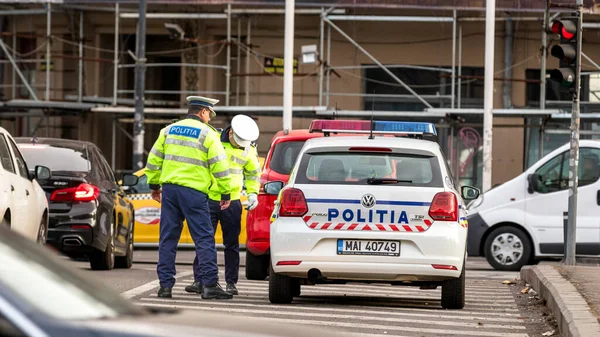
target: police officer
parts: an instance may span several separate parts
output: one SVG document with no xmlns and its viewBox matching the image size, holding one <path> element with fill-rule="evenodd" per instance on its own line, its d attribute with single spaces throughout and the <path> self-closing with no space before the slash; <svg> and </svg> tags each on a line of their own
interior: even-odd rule
<svg viewBox="0 0 600 337">
<path fill-rule="evenodd" d="M 216 132 L 207 122 L 216 115 L 213 109 L 218 100 L 196 96 L 187 97 L 190 106 L 186 118 L 162 129 L 158 138 L 149 154 L 145 172 L 152 192 L 152 198 L 161 203 L 159 254 L 157 269 L 160 285 L 158 297 L 172 298 L 171 290 L 175 282 L 175 262 L 177 247 L 185 217 L 196 248 L 196 254 L 199 258 L 199 277 L 205 286 L 201 294 L 202 299 L 229 299 L 234 297 L 222 289 L 218 283 L 217 253 L 215 248 L 214 231 L 211 221 L 208 205 L 208 195 L 211 184 L 215 185 L 213 189 L 219 192 L 220 199 L 217 203 L 220 209 L 225 209 L 230 205 L 231 181 L 227 156 Z"/>
<path fill-rule="evenodd" d="M 260 187 L 260 165 L 256 149 L 252 142 L 259 138 L 259 128 L 252 118 L 244 115 L 237 115 L 231 120 L 231 125 L 221 132 L 220 139 L 229 160 L 229 168 L 232 179 L 231 203 L 229 208 L 221 210 L 219 206 L 220 194 L 217 186 L 213 185 L 209 193 L 209 205 L 212 223 L 216 231 L 219 220 L 221 224 L 225 249 L 225 276 L 227 284 L 226 291 L 234 295 L 238 295 L 237 285 L 239 270 L 239 237 L 241 226 L 242 205 L 239 199 L 243 188 L 244 178 L 248 195 L 248 210 L 252 210 L 257 207 L 258 203 L 257 195 Z M 194 276 L 195 282 L 184 289 L 188 292 L 202 293 L 203 280 L 199 277 L 201 271 L 197 256 L 194 261 Z"/>
</svg>

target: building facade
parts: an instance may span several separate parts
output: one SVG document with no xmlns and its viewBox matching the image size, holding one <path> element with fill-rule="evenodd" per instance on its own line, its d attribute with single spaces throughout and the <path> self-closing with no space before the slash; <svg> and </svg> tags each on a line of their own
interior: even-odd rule
<svg viewBox="0 0 600 337">
<path fill-rule="evenodd" d="M 297 1 L 294 49 L 294 107 L 293 128 L 306 128 L 313 118 L 368 118 L 371 113 L 378 119 L 425 120 L 435 122 L 439 132 L 437 139 L 449 159 L 451 168 L 462 182 L 481 186 L 482 138 L 483 78 L 484 73 L 485 1 L 413 1 L 409 0 L 319 1 Z M 110 2 L 89 4 L 64 1 L 60 4 L 14 4 L 1 10 L 2 44 L 0 70 L 1 87 L 0 125 L 16 136 L 45 136 L 87 140 L 97 143 L 116 170 L 131 170 L 135 55 L 137 43 L 137 2 Z M 214 97 L 220 100 L 216 127 L 223 127 L 238 112 L 255 117 L 260 127 L 259 152 L 265 156 L 272 136 L 282 128 L 284 30 L 283 1 L 148 1 L 146 25 L 145 150 L 150 149 L 160 129 L 185 112 L 185 96 L 192 94 Z M 515 113 L 494 116 L 493 143 L 493 186 L 512 179 L 545 154 L 568 141 L 570 97 L 560 92 L 558 84 L 546 80 L 545 102 L 541 102 L 543 58 L 542 37 L 545 1 L 517 1 L 497 0 L 494 65 L 494 109 L 509 109 Z M 600 62 L 600 30 L 592 28 L 584 31 L 584 53 L 592 59 L 583 61 L 582 96 L 582 113 L 591 117 L 582 119 L 583 138 L 594 138 L 598 125 L 594 113 L 600 111 L 600 78 L 596 62 Z M 303 62 L 302 46 L 315 45 L 318 52 L 317 63 Z M 165 23 L 177 24 L 184 31 L 183 40 L 165 28 Z M 587 3 L 585 21 L 592 23 L 596 20 L 595 8 Z M 547 72 L 559 65 L 553 57 L 547 57 Z M 542 103 L 549 113 L 532 115 L 527 110 L 539 110 Z M 548 33 L 547 40 L 548 52 L 558 39 Z M 564 9 L 550 9 L 549 14 L 565 15 Z M 549 118 L 558 108 L 563 117 Z M 425 112 L 434 107 L 436 114 Z"/>
</svg>

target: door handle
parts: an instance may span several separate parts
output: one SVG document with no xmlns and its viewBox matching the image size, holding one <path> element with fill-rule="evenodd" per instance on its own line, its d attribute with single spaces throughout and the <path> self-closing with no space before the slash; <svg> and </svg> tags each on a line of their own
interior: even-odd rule
<svg viewBox="0 0 600 337">
<path fill-rule="evenodd" d="M 11 186 L 11 192 L 14 192 L 15 190 L 14 186 L 12 184 Z"/>
<path fill-rule="evenodd" d="M 30 194 L 28 190 L 26 188 L 26 196 L 29 196 Z"/>
</svg>

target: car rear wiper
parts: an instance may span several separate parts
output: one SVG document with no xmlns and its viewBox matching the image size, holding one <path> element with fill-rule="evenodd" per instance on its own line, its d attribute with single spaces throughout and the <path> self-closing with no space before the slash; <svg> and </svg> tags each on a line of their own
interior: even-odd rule
<svg viewBox="0 0 600 337">
<path fill-rule="evenodd" d="M 366 182 L 371 185 L 384 184 L 403 183 L 412 183 L 412 180 L 400 180 L 392 178 L 368 178 L 367 177 Z"/>
</svg>

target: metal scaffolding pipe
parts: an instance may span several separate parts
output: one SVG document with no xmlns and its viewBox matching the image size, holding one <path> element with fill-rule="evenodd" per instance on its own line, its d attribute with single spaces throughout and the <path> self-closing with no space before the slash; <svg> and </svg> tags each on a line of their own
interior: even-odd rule
<svg viewBox="0 0 600 337">
<path fill-rule="evenodd" d="M 241 72 L 241 22 L 241 18 L 237 18 L 237 47 L 236 68 L 238 73 Z M 240 102 L 240 83 L 241 79 L 239 77 L 237 78 L 236 79 L 236 105 L 241 105 Z"/>
<path fill-rule="evenodd" d="M 248 75 L 245 79 L 245 105 L 249 107 L 250 101 L 250 79 Z M 246 45 L 249 46 L 251 45 L 251 17 L 248 17 L 247 22 L 247 30 Z M 245 65 L 246 73 L 250 73 L 250 61 L 251 55 L 250 46 L 246 51 L 246 63 Z"/>
<path fill-rule="evenodd" d="M 46 42 L 46 84 L 45 99 L 46 101 L 50 100 L 50 70 L 51 48 L 51 3 L 47 3 L 47 19 Z"/>
<path fill-rule="evenodd" d="M 225 105 L 228 106 L 230 105 L 230 90 L 231 82 L 230 84 L 231 76 L 231 4 L 227 4 L 227 49 L 226 74 Z"/>
<path fill-rule="evenodd" d="M 137 44 L 135 61 L 137 66 L 135 70 L 135 92 L 134 96 L 135 102 L 135 115 L 134 113 L 135 122 L 133 126 L 133 132 L 134 136 L 133 143 L 133 151 L 132 166 L 134 170 L 141 170 L 144 166 L 144 136 L 145 132 L 144 127 L 144 103 L 145 77 L 146 69 L 145 67 L 146 59 L 145 55 L 146 51 L 146 18 L 147 4 L 146 0 L 139 0 L 139 17 L 137 29 Z"/>
<path fill-rule="evenodd" d="M 149 63 L 145 65 L 147 66 L 145 67 L 187 67 L 204 68 L 227 69 L 227 66 L 219 65 L 207 64 L 185 63 Z M 135 64 L 123 64 L 118 66 L 118 68 L 135 68 Z"/>
<path fill-rule="evenodd" d="M 2 39 L 0 39 L 0 46 L 11 63 L 13 67 L 13 68 L 17 73 L 30 94 L 35 101 L 39 100 L 35 93 L 35 92 L 29 84 L 27 80 L 16 64 L 15 60 L 9 53 L 7 48 Z"/>
<path fill-rule="evenodd" d="M 458 91 L 457 98 L 457 106 L 460 110 L 461 106 L 462 77 L 461 79 L 462 73 L 462 43 L 463 37 L 462 28 L 462 24 L 458 26 L 459 30 L 458 52 L 458 77 L 457 82 L 458 82 L 457 86 Z"/>
<path fill-rule="evenodd" d="M 445 22 L 452 22 L 455 20 L 451 17 L 447 17 L 409 16 L 387 16 L 365 15 L 331 15 L 326 17 L 327 20 L 332 21 L 365 21 L 388 22 L 432 22 L 436 23 Z"/>
<path fill-rule="evenodd" d="M 84 38 L 83 23 L 83 11 L 80 12 L 79 21 L 79 52 L 78 75 L 78 101 L 82 103 L 83 91 L 83 42 Z"/>
<path fill-rule="evenodd" d="M 510 81 L 512 78 L 513 52 L 513 24 L 511 20 L 505 20 L 505 39 L 504 58 L 505 76 L 506 80 L 503 85 L 503 107 L 506 109 L 512 108 L 512 101 L 511 97 L 512 91 L 512 81 Z"/>
<path fill-rule="evenodd" d="M 115 23 L 114 46 L 114 53 L 113 86 L 113 98 L 112 105 L 115 106 L 117 105 L 118 89 L 118 79 L 119 57 L 119 43 L 120 37 L 119 30 L 120 26 L 119 21 L 119 13 L 120 9 L 119 7 L 119 3 L 115 3 Z"/>
<path fill-rule="evenodd" d="M 337 31 L 357 48 L 361 51 L 374 62 L 380 66 L 384 71 L 400 84 L 408 91 L 415 96 L 428 108 L 432 108 L 431 104 L 421 98 L 419 94 L 418 94 L 413 90 L 405 83 L 394 74 L 373 56 L 348 35 L 341 29 L 327 18 L 324 20 L 333 28 Z"/>
<path fill-rule="evenodd" d="M 238 14 L 262 14 L 260 15 L 274 14 L 278 15 L 285 14 L 285 9 L 233 9 L 231 13 Z M 322 13 L 320 9 L 295 9 L 295 15 L 319 15 Z M 345 9 L 335 9 L 331 11 L 334 14 L 343 14 L 347 13 Z"/>
<path fill-rule="evenodd" d="M 115 171 L 116 167 L 116 135 L 117 121 L 115 117 L 113 115 L 112 124 L 112 134 L 111 155 L 111 166 L 113 171 Z"/>
<path fill-rule="evenodd" d="M 148 13 L 146 15 L 146 19 L 227 19 L 229 15 L 218 13 Z M 126 19 L 135 19 L 139 18 L 139 13 L 121 13 L 119 17 Z"/>
<path fill-rule="evenodd" d="M 452 73 L 452 69 L 434 67 L 420 66 L 412 65 L 408 65 L 395 64 L 391 65 L 386 65 L 386 67 L 391 69 L 394 68 L 400 68 L 415 69 L 433 71 L 437 72 L 441 72 Z M 333 70 L 352 69 L 376 69 L 381 68 L 377 65 L 360 65 L 356 66 L 333 66 L 329 68 Z"/>
<path fill-rule="evenodd" d="M 12 40 L 12 44 L 13 60 L 16 59 L 17 39 L 16 19 L 12 17 L 12 29 L 13 33 Z M 16 99 L 16 67 L 17 66 L 13 65 L 12 74 L 12 86 L 13 86 L 11 90 L 12 92 L 12 99 Z"/>
<path fill-rule="evenodd" d="M 324 8 L 321 8 L 320 23 L 319 46 L 319 80 L 318 105 L 321 106 L 323 98 L 323 78 L 324 64 L 323 60 L 324 36 L 324 20 L 323 18 L 325 14 Z"/>
<path fill-rule="evenodd" d="M 328 24 L 327 27 L 327 46 L 326 77 L 326 99 L 325 106 L 329 108 L 330 98 L 330 91 L 331 69 L 331 28 Z"/>
<path fill-rule="evenodd" d="M 0 16 L 5 16 L 30 15 L 38 15 L 47 14 L 48 10 L 49 9 L 27 9 L 19 10 L 13 9 L 11 10 L 0 10 Z"/>
<path fill-rule="evenodd" d="M 455 89 L 456 91 L 455 85 L 456 77 L 455 79 L 456 72 L 455 74 L 456 62 L 456 43 L 457 15 L 457 11 L 453 9 L 453 14 L 452 37 L 452 63 L 451 94 L 451 108 L 455 108 Z"/>
</svg>

